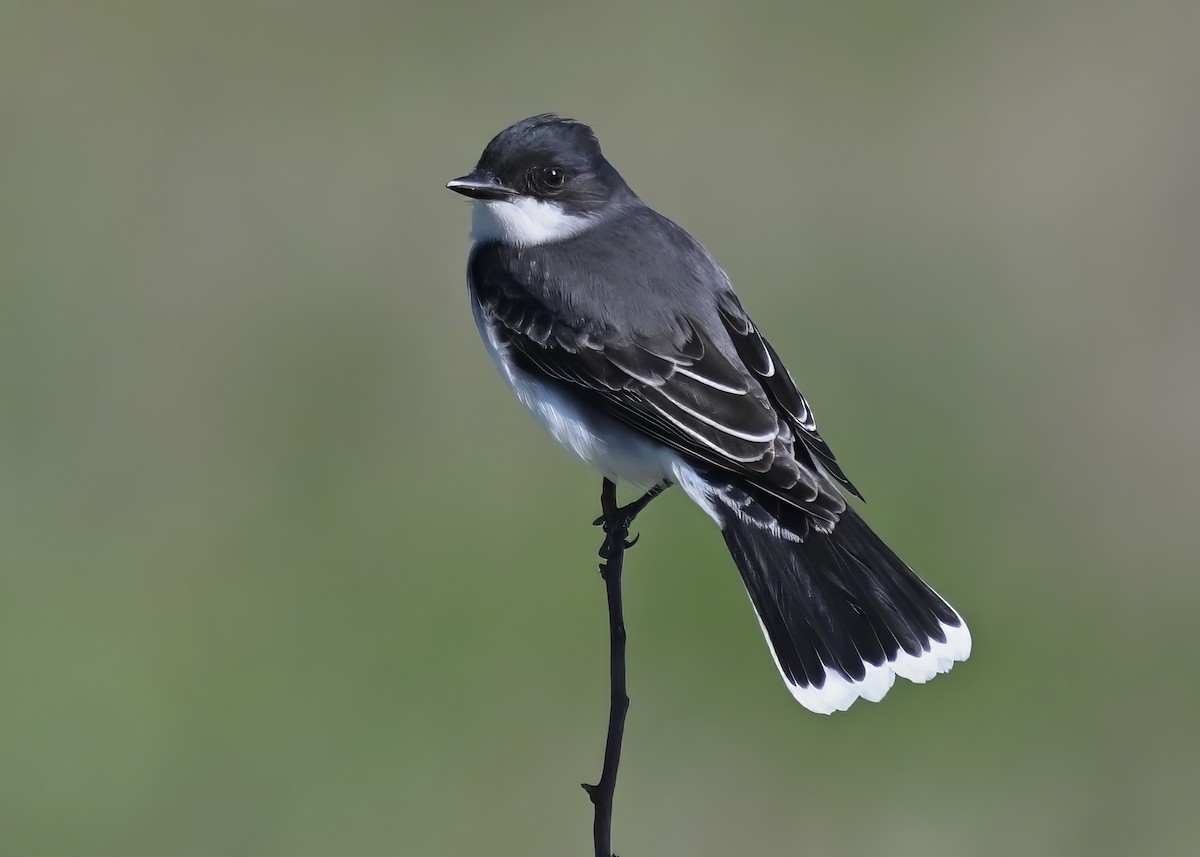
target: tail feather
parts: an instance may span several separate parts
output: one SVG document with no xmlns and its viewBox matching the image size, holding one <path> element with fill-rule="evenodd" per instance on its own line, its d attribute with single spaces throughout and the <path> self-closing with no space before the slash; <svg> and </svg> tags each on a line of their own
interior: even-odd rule
<svg viewBox="0 0 1200 857">
<path fill-rule="evenodd" d="M 847 507 L 830 533 L 809 526 L 806 514 L 762 492 L 729 484 L 710 474 L 687 474 L 680 483 L 717 521 L 744 582 L 778 668 L 794 697 L 809 710 L 824 714 L 847 709 L 857 698 L 879 701 L 891 687 L 896 675 L 921 684 L 970 656 L 971 636 L 960 615 L 888 548 L 852 508 Z"/>
</svg>

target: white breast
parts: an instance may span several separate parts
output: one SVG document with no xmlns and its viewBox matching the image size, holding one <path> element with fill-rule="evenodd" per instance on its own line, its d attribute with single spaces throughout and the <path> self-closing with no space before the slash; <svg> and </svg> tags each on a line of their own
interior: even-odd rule
<svg viewBox="0 0 1200 857">
<path fill-rule="evenodd" d="M 669 477 L 673 479 L 678 457 L 667 448 L 636 433 L 604 414 L 578 401 L 564 390 L 534 377 L 515 366 L 484 315 L 481 306 L 472 293 L 472 308 L 477 326 L 490 355 L 510 388 L 521 402 L 556 441 L 576 457 L 614 481 L 624 481 L 643 487 L 654 485 Z"/>
</svg>

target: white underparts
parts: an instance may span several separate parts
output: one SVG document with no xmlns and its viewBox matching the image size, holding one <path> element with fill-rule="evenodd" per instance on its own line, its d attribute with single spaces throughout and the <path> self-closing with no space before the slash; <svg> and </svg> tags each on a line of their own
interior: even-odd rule
<svg viewBox="0 0 1200 857">
<path fill-rule="evenodd" d="M 497 339 L 478 302 L 472 300 L 475 320 L 488 351 L 508 385 L 520 401 L 559 444 L 581 461 L 613 480 L 648 488 L 672 476 L 678 456 L 666 447 L 630 430 L 606 415 L 588 408 L 550 384 L 545 383 L 514 366 L 504 347 Z"/>
<path fill-rule="evenodd" d="M 782 526 L 775 520 L 749 515 L 746 510 L 750 498 L 742 491 L 711 484 L 680 460 L 673 465 L 674 481 L 720 526 L 724 528 L 724 515 L 731 513 L 748 525 L 761 529 L 782 540 L 798 543 L 802 540 L 801 536 Z"/>
</svg>

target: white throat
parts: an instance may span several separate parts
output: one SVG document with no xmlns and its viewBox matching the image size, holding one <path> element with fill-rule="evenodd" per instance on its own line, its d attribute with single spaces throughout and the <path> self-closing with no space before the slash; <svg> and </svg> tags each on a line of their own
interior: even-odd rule
<svg viewBox="0 0 1200 857">
<path fill-rule="evenodd" d="M 473 205 L 471 239 L 476 242 L 495 241 L 511 246 L 528 247 L 565 240 L 584 231 L 592 222 L 591 217 L 569 214 L 557 203 L 538 200 L 523 195 L 506 200 L 475 201 Z"/>
</svg>

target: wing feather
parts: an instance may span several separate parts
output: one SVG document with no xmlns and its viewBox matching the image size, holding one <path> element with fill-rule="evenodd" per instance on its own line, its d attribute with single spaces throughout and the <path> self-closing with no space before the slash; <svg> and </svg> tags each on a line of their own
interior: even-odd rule
<svg viewBox="0 0 1200 857">
<path fill-rule="evenodd" d="M 729 292 L 724 295 L 719 307 L 719 313 L 739 355 L 748 369 L 756 376 L 776 410 L 787 417 L 789 423 L 799 430 L 798 436 L 803 445 L 823 469 L 861 500 L 863 496 L 844 474 L 833 453 L 819 432 L 811 409 L 772 346 L 759 332 L 733 293 Z"/>
</svg>

